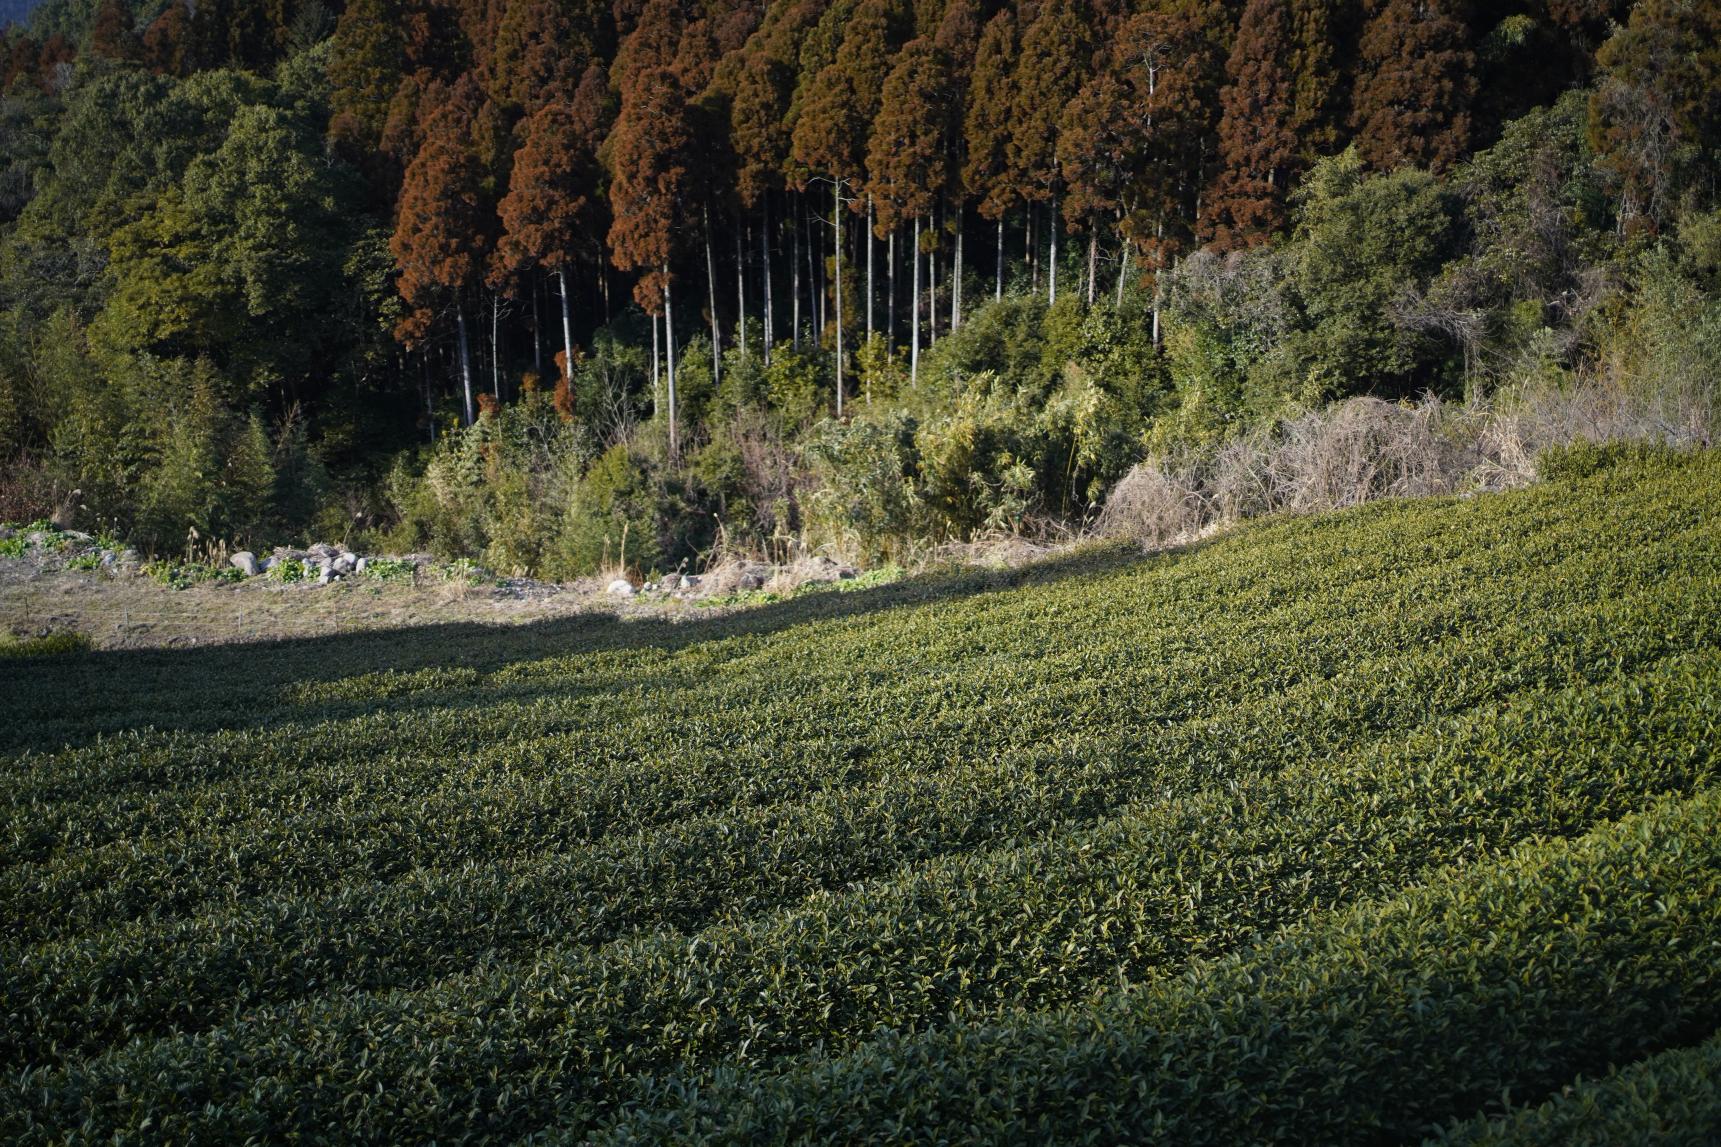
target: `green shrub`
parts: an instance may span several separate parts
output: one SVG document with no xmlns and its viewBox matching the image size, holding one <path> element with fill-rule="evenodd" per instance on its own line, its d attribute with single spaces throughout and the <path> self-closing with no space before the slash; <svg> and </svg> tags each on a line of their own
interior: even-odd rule
<svg viewBox="0 0 1721 1147">
<path fill-rule="evenodd" d="M 1479 1118 L 1444 1129 L 1427 1140 L 1428 1147 L 1455 1147 L 1472 1144 L 1493 1147 L 1614 1147 L 1621 1144 L 1697 1147 L 1721 1140 L 1721 1036 L 1695 1047 L 1670 1050 L 1596 1078 L 1581 1079 L 1562 1088 L 1559 1094 L 1538 1106 L 1523 1107 L 1497 1118 Z"/>
<path fill-rule="evenodd" d="M 1564 446 L 1556 445 L 1545 448 L 1536 455 L 1535 465 L 1537 476 L 1547 481 L 1575 481 L 1617 468 L 1653 467 L 1659 469 L 1673 469 L 1691 459 L 1691 452 L 1662 444 L 1629 441 L 1625 442 L 1594 443 L 1579 441 Z"/>
<path fill-rule="evenodd" d="M 69 656 L 89 651 L 93 647 L 90 639 L 81 633 L 61 632 L 35 637 L 0 641 L 0 659 L 20 659 Z"/>
<path fill-rule="evenodd" d="M 1611 824 L 1578 841 L 1525 846 L 1503 862 L 1451 873 L 1403 895 L 1292 926 L 1254 950 L 1192 968 L 1187 975 L 1123 984 L 1091 1007 L 1016 1016 L 920 1037 L 889 1034 L 843 1058 L 792 1068 L 776 1079 L 726 1068 L 704 1087 L 671 1084 L 655 1091 L 666 1107 L 618 1127 L 609 1142 L 914 1141 L 1123 1142 L 1151 1134 L 1189 1144 L 1242 1142 L 1270 1128 L 1278 1141 L 1335 1144 L 1417 1140 L 1456 1111 L 1471 1111 L 1509 1092 L 1543 1094 L 1578 1072 L 1593 1071 L 1714 1029 L 1721 1012 L 1721 788 Z"/>
</svg>

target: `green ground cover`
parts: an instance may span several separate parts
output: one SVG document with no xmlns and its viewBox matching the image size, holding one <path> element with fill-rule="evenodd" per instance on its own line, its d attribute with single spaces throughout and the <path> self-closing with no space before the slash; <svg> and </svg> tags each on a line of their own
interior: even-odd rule
<svg viewBox="0 0 1721 1147">
<path fill-rule="evenodd" d="M 1373 505 L 1335 516 L 1267 521 L 1172 555 L 1101 549 L 1026 569 L 928 578 L 683 623 L 586 618 L 513 629 L 455 626 L 224 649 L 67 653 L 0 675 L 1 1136 L 10 1141 L 289 1138 L 389 1141 L 1010 1139 L 1373 1142 L 1534 1133 L 1535 1105 L 1578 1103 L 1636 1061 L 1696 1046 L 1721 1026 L 1721 764 L 1721 458 L 1628 458 L 1514 494 Z"/>
</svg>

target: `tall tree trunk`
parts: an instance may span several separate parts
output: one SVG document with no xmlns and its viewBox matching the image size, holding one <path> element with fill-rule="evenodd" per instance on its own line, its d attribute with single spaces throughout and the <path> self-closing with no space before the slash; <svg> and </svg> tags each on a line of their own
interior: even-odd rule
<svg viewBox="0 0 1721 1147">
<path fill-rule="evenodd" d="M 767 197 L 761 196 L 760 264 L 763 296 L 763 356 L 767 366 L 771 361 L 774 336 L 774 309 L 772 287 L 772 268 L 770 254 L 770 221 Z"/>
<path fill-rule="evenodd" d="M 1154 276 L 1155 278 L 1152 305 L 1152 322 L 1151 345 L 1157 348 L 1160 344 L 1162 291 L 1161 287 L 1162 267 L 1158 265 L 1162 262 L 1163 240 L 1163 218 L 1156 225 L 1156 247 Z"/>
<path fill-rule="evenodd" d="M 910 330 L 911 352 L 911 386 L 917 385 L 920 338 L 920 243 L 921 217 L 917 215 L 914 219 L 912 257 L 912 277 Z"/>
<path fill-rule="evenodd" d="M 867 208 L 864 237 L 866 256 L 865 338 L 867 345 L 871 343 L 874 330 L 874 304 L 875 296 L 874 273 L 874 239 L 873 228 L 874 216 L 872 198 L 870 192 L 867 197 Z"/>
<path fill-rule="evenodd" d="M 894 226 L 888 235 L 887 248 L 887 298 L 886 339 L 887 349 L 894 353 L 897 309 L 896 304 L 896 281 L 897 277 L 896 238 L 897 230 Z"/>
<path fill-rule="evenodd" d="M 705 234 L 705 252 L 708 280 L 708 297 L 712 343 L 712 379 L 714 386 L 720 384 L 722 352 L 721 347 L 716 278 L 709 211 L 707 207 L 702 209 Z"/>
<path fill-rule="evenodd" d="M 669 451 L 672 463 L 679 461 L 679 436 L 677 402 L 677 390 L 671 289 L 667 264 L 662 267 L 664 279 L 664 320 L 666 375 L 669 425 L 668 429 Z"/>
<path fill-rule="evenodd" d="M 935 346 L 937 335 L 937 283 L 938 253 L 936 223 L 936 213 L 929 218 L 929 232 L 933 235 L 935 243 L 927 254 L 928 282 L 927 300 L 928 304 L 928 346 Z"/>
<path fill-rule="evenodd" d="M 1116 308 L 1122 310 L 1125 287 L 1131 251 L 1131 244 L 1128 238 L 1120 233 L 1119 237 L 1121 249 L 1120 264 L 1116 287 Z"/>
<path fill-rule="evenodd" d="M 499 320 L 500 302 L 500 292 L 492 292 L 491 359 L 492 389 L 495 398 L 499 405 L 503 398 L 501 384 L 500 357 L 500 324 Z"/>
<path fill-rule="evenodd" d="M 659 332 L 660 316 L 651 315 L 652 355 L 651 361 L 652 379 L 653 412 L 655 417 L 662 409 L 660 355 L 660 337 Z"/>
<path fill-rule="evenodd" d="M 825 295 L 818 265 L 821 260 L 816 257 L 815 233 L 811 221 L 812 216 L 806 201 L 806 196 L 802 196 L 800 205 L 803 225 L 806 230 L 806 241 L 803 245 L 807 266 L 809 318 L 813 326 L 813 341 L 816 346 L 823 338 L 826 323 L 825 308 Z"/>
<path fill-rule="evenodd" d="M 836 413 L 838 420 L 842 419 L 844 406 L 842 272 L 842 236 L 843 230 L 841 189 L 842 183 L 840 178 L 833 183 L 833 232 L 835 292 L 835 351 Z"/>
<path fill-rule="evenodd" d="M 1004 273 L 1005 251 L 1005 213 L 1000 211 L 997 223 L 995 274 L 995 301 L 1001 302 Z"/>
<path fill-rule="evenodd" d="M 1097 276 L 1097 224 L 1090 224 L 1090 236 L 1088 256 L 1087 281 L 1086 301 L 1090 308 L 1094 305 L 1095 299 Z"/>
<path fill-rule="evenodd" d="M 1026 205 L 1026 247 L 1030 273 L 1030 295 L 1037 295 L 1038 291 L 1040 262 L 1039 257 L 1037 220 L 1038 221 L 1037 205 L 1030 200 Z"/>
<path fill-rule="evenodd" d="M 571 309 L 568 266 L 564 263 L 558 269 L 558 278 L 560 289 L 561 312 L 564 347 L 563 352 L 564 363 L 563 377 L 572 389 L 573 348 L 571 330 Z"/>
<path fill-rule="evenodd" d="M 434 445 L 436 437 L 436 426 L 434 395 L 434 389 L 431 374 L 431 363 L 429 354 L 420 354 L 422 392 L 426 409 L 426 424 L 430 443 Z"/>
<path fill-rule="evenodd" d="M 745 224 L 742 218 L 736 220 L 735 243 L 737 279 L 737 335 L 741 358 L 745 360 L 748 356 L 748 346 L 745 327 L 746 320 L 745 269 Z"/>
<path fill-rule="evenodd" d="M 963 252 L 964 210 L 963 205 L 959 199 L 956 205 L 955 224 L 954 261 L 951 281 L 952 285 L 951 329 L 953 333 L 960 327 L 962 319 L 961 297 L 963 270 Z"/>
<path fill-rule="evenodd" d="M 542 335 L 540 313 L 541 276 L 533 275 L 531 282 L 533 346 L 534 376 L 539 379 L 543 379 L 542 360 Z"/>
<path fill-rule="evenodd" d="M 800 303 L 801 305 L 799 231 L 793 209 L 790 209 L 788 222 L 791 238 L 791 256 L 792 340 L 793 349 L 798 352 L 800 345 Z"/>
<path fill-rule="evenodd" d="M 458 344 L 463 390 L 463 409 L 465 425 L 471 426 L 475 419 L 471 356 L 463 303 L 456 303 Z"/>
<path fill-rule="evenodd" d="M 1048 304 L 1055 304 L 1057 293 L 1059 217 L 1057 201 L 1055 195 L 1051 201 L 1049 227 L 1050 231 L 1049 283 Z"/>
</svg>

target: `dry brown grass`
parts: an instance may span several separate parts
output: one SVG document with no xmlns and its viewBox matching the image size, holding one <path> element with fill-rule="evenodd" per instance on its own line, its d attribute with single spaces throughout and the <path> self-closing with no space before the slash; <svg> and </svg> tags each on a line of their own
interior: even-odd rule
<svg viewBox="0 0 1721 1147">
<path fill-rule="evenodd" d="M 1344 508 L 1373 500 L 1509 488 L 1535 480 L 1535 459 L 1543 449 L 1579 442 L 1641 441 L 1679 446 L 1709 445 L 1715 418 L 1710 387 L 1688 386 L 1648 390 L 1599 373 L 1559 386 L 1548 384 L 1515 388 L 1486 403 L 1459 406 L 1429 396 L 1417 402 L 1396 404 L 1364 396 L 1303 414 L 1211 449 L 1149 460 L 1135 467 L 1113 490 L 1095 529 L 1101 535 L 1131 538 L 1150 548 L 1184 541 L 1223 524 L 1274 513 L 1310 513 Z"/>
</svg>

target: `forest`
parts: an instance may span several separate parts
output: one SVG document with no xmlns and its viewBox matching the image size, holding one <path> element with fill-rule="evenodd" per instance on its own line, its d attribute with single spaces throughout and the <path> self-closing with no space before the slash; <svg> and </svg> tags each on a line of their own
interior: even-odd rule
<svg viewBox="0 0 1721 1147">
<path fill-rule="evenodd" d="M 258 545 L 311 537 L 476 558 L 498 571 L 566 578 L 603 568 L 668 569 L 727 552 L 895 561 L 948 541 L 1083 530 L 1136 464 L 1209 452 L 1356 395 L 1485 411 L 1562 409 L 1559 435 L 1707 442 L 1721 345 L 1721 2 L 1698 0 L 761 0 L 47 0 L 5 36 L 0 114 L 0 520 L 47 518 L 172 553 L 198 537 Z"/>
</svg>

